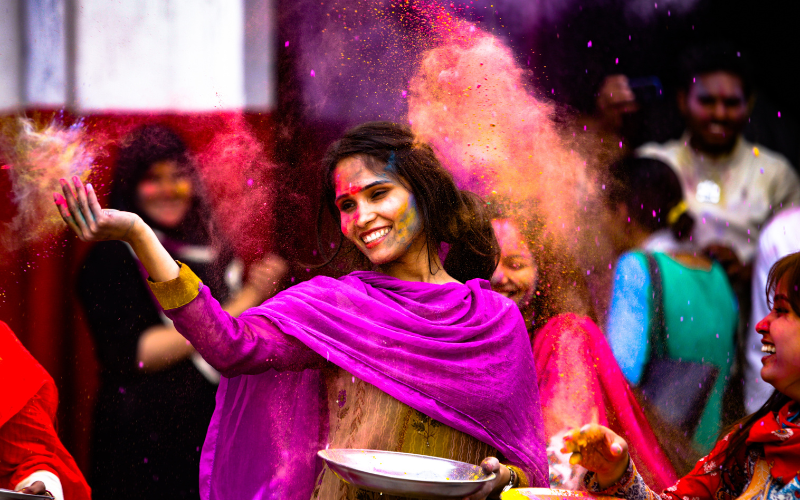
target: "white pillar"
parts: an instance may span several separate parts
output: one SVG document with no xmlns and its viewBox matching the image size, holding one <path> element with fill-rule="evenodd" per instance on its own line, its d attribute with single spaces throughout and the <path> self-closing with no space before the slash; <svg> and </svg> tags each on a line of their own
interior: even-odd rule
<svg viewBox="0 0 800 500">
<path fill-rule="evenodd" d="M 275 107 L 277 98 L 276 94 L 277 74 L 275 36 L 276 38 L 276 17 L 275 0 L 245 0 L 245 62 L 244 66 L 245 74 L 245 106 L 248 110 L 257 111 L 269 111 Z"/>
<path fill-rule="evenodd" d="M 111 2 L 104 0 L 75 0 L 75 41 L 76 45 L 75 80 L 76 107 L 81 111 L 109 110 L 135 111 L 167 110 L 186 111 L 240 109 L 245 106 L 245 15 L 244 0 L 126 0 Z"/>
<path fill-rule="evenodd" d="M 25 55 L 24 68 L 25 72 L 24 85 L 25 89 L 24 98 L 27 105 L 38 107 L 51 107 L 56 108 L 65 106 L 67 99 L 66 5 L 64 0 L 25 0 L 24 23 Z"/>
<path fill-rule="evenodd" d="M 21 57 L 22 43 L 20 26 L 21 22 L 20 0 L 0 0 L 0 111 L 4 112 L 18 110 L 22 105 L 22 61 Z"/>
</svg>

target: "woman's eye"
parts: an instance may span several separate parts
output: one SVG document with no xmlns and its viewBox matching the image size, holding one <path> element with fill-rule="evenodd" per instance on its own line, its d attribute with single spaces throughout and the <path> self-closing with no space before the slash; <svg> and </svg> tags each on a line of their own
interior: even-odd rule
<svg viewBox="0 0 800 500">
<path fill-rule="evenodd" d="M 372 198 L 375 199 L 377 199 L 383 197 L 387 192 L 388 191 L 384 189 L 380 189 L 373 192 Z"/>
<path fill-rule="evenodd" d="M 355 204 L 354 203 L 349 201 L 344 201 L 346 202 L 341 203 L 338 209 L 342 212 L 346 212 L 350 211 L 354 208 Z"/>
</svg>

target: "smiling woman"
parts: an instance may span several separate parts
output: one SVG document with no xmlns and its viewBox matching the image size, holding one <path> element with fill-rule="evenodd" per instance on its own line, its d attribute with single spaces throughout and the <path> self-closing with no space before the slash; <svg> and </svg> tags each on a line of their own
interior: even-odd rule
<svg viewBox="0 0 800 500">
<path fill-rule="evenodd" d="M 464 282 L 473 278 L 490 279 L 499 259 L 499 249 L 484 202 L 475 194 L 457 189 L 451 174 L 443 168 L 429 145 L 419 142 L 407 128 L 384 122 L 371 122 L 355 128 L 331 146 L 324 160 L 324 198 L 330 214 L 341 223 L 342 235 L 372 263 L 388 274 L 405 269 L 407 265 L 416 266 L 415 278 L 408 274 L 407 279 L 419 282 L 419 277 L 428 275 L 437 282 L 457 281 Z M 439 259 L 439 250 L 443 243 L 450 246 L 444 264 Z"/>
<path fill-rule="evenodd" d="M 340 480 L 327 469 L 316 471 L 315 452 L 321 448 L 358 448 L 415 453 L 474 463 L 496 475 L 469 499 L 495 498 L 511 486 L 547 486 L 547 467 L 535 368 L 524 320 L 513 302 L 491 291 L 488 281 L 497 263 L 497 243 L 480 199 L 457 188 L 428 145 L 418 143 L 406 127 L 378 121 L 357 127 L 331 146 L 325 160 L 323 203 L 341 226 L 342 243 L 365 257 L 364 268 L 337 280 L 321 276 L 288 289 L 236 318 L 224 311 L 191 269 L 171 258 L 142 217 L 126 212 L 102 210 L 91 187 L 75 179 L 55 198 L 64 219 L 81 238 L 88 240 L 118 239 L 128 242 L 150 275 L 150 288 L 175 326 L 222 376 L 200 464 L 201 498 L 259 498 L 265 490 L 289 499 L 392 498 L 363 491 Z M 290 414 L 265 414 L 265 408 L 277 408 L 274 398 L 284 398 Z M 450 246 L 443 264 L 438 255 L 443 242 Z M 290 372 L 307 373 L 308 378 L 287 378 Z M 493 455 L 502 455 L 504 466 Z"/>
</svg>

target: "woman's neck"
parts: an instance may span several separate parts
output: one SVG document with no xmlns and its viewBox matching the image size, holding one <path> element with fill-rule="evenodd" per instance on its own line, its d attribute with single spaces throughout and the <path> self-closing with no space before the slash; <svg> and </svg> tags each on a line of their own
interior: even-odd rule
<svg viewBox="0 0 800 500">
<path fill-rule="evenodd" d="M 391 262 L 377 266 L 379 271 L 389 276 L 405 281 L 421 282 L 437 284 L 452 283 L 459 283 L 445 271 L 438 255 L 429 255 L 427 244 L 423 238 L 417 238 L 401 257 Z"/>
</svg>

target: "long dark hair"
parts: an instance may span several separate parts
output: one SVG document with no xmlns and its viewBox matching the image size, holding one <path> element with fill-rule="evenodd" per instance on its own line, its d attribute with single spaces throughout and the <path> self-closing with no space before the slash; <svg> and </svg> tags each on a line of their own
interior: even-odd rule
<svg viewBox="0 0 800 500">
<path fill-rule="evenodd" d="M 670 166 L 659 160 L 647 158 L 627 157 L 608 167 L 610 176 L 606 189 L 606 200 L 612 204 L 622 203 L 627 207 L 629 216 L 641 227 L 650 232 L 669 227 L 676 239 L 684 240 L 689 238 L 694 221 L 686 210 L 683 191 L 678 176 Z M 670 213 L 674 213 L 674 220 L 670 221 Z"/>
<path fill-rule="evenodd" d="M 322 210 L 326 210 L 339 223 L 339 212 L 335 204 L 334 170 L 339 162 L 346 158 L 358 156 L 363 158 L 368 166 L 378 171 L 392 162 L 389 174 L 414 194 L 419 211 L 431 266 L 443 242 L 450 246 L 443 266 L 446 272 L 461 282 L 475 278 L 490 279 L 499 259 L 499 248 L 483 201 L 475 194 L 458 189 L 451 174 L 444 169 L 429 145 L 418 142 L 408 127 L 389 122 L 368 122 L 347 131 L 342 138 L 331 145 L 323 161 L 324 178 Z M 345 244 L 340 233 L 340 241 L 328 262 L 333 259 Z M 321 216 L 318 225 L 318 235 L 321 241 L 324 230 Z"/>
<path fill-rule="evenodd" d="M 210 244 L 212 237 L 212 214 L 198 174 L 185 143 L 173 130 L 163 125 L 149 124 L 138 127 L 127 136 L 119 150 L 115 169 L 110 202 L 112 208 L 136 213 L 142 217 L 147 224 L 160 230 L 175 240 L 193 244 Z M 190 211 L 177 228 L 164 228 L 148 218 L 137 204 L 137 188 L 154 163 L 173 160 L 191 179 L 193 196 Z"/>
<path fill-rule="evenodd" d="M 754 413 L 734 423 L 729 427 L 721 432 L 720 437 L 732 432 L 726 458 L 723 463 L 727 467 L 732 465 L 738 452 L 745 446 L 750 430 L 755 423 L 771 412 L 777 412 L 784 406 L 791 401 L 789 397 L 775 390 L 769 399 Z M 787 295 L 790 306 L 796 315 L 800 316 L 800 259 L 800 251 L 786 256 L 777 261 L 771 268 L 769 272 L 765 291 L 768 304 L 772 305 L 772 299 L 780 281 L 787 279 Z"/>
</svg>

